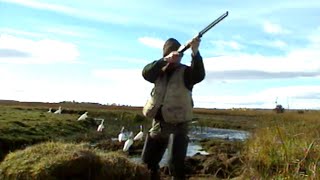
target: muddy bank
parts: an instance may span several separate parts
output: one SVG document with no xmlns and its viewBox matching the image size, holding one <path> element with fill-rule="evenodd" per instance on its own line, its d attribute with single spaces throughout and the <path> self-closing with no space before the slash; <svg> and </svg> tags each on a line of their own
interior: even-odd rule
<svg viewBox="0 0 320 180">
<path fill-rule="evenodd" d="M 233 178 L 241 175 L 243 168 L 243 163 L 242 159 L 241 152 L 244 146 L 244 141 L 232 141 L 212 139 L 207 139 L 200 142 L 203 147 L 205 151 L 209 153 L 208 155 L 203 155 L 199 153 L 191 157 L 187 157 L 185 161 L 186 165 L 186 171 L 188 176 L 193 177 L 213 178 L 213 177 L 220 178 Z M 164 176 L 165 177 L 169 175 L 168 168 L 165 166 L 161 169 Z"/>
<path fill-rule="evenodd" d="M 241 175 L 243 168 L 243 163 L 241 153 L 244 146 L 244 141 L 236 140 L 231 141 L 224 139 L 203 139 L 199 141 L 199 147 L 203 148 L 198 150 L 207 152 L 207 155 L 201 154 L 199 152 L 193 155 L 188 156 L 185 161 L 186 167 L 186 172 L 188 176 L 193 177 L 200 177 L 204 179 L 208 178 L 211 179 L 214 177 L 219 179 L 222 178 L 231 178 L 236 177 Z M 90 146 L 95 148 L 112 151 L 116 151 L 124 153 L 134 161 L 140 163 L 141 163 L 140 155 L 143 147 L 143 141 L 139 141 L 135 142 L 128 152 L 122 152 L 123 142 L 114 141 L 110 140 L 105 140 Z M 161 166 L 161 172 L 164 179 L 169 176 L 169 171 L 165 160 L 163 160 Z"/>
</svg>

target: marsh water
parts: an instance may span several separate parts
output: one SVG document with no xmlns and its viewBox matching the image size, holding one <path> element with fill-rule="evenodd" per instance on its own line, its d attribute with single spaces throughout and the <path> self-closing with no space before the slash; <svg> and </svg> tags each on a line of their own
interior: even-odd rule
<svg viewBox="0 0 320 180">
<path fill-rule="evenodd" d="M 187 156 L 192 156 L 198 153 L 205 155 L 209 154 L 205 151 L 203 149 L 199 144 L 198 142 L 202 139 L 223 139 L 233 141 L 237 140 L 242 141 L 248 138 L 249 134 L 248 132 L 244 131 L 227 129 L 223 129 L 206 127 L 200 127 L 194 126 L 190 129 L 189 134 L 189 136 L 190 140 L 188 146 L 187 152 Z M 160 163 L 160 166 L 165 166 L 168 160 L 168 154 L 167 149 Z M 130 158 L 136 162 L 141 162 L 141 158 L 138 156 L 134 156 Z"/>
<path fill-rule="evenodd" d="M 229 140 L 245 140 L 249 135 L 249 133 L 245 131 L 236 130 L 228 129 L 213 128 L 207 127 L 201 127 L 193 126 L 190 131 L 189 136 L 191 140 L 195 140 L 195 141 L 203 139 L 207 139 L 218 138 Z"/>
</svg>

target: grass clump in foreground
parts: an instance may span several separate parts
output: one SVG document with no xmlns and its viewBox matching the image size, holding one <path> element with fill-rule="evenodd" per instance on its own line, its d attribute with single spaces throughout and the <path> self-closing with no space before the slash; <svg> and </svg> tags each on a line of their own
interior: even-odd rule
<svg viewBox="0 0 320 180">
<path fill-rule="evenodd" d="M 106 153 L 96 150 L 90 149 L 81 144 L 77 144 L 54 142 L 48 142 L 30 146 L 23 150 L 19 150 L 8 154 L 4 160 L 0 165 L 0 179 L 7 180 L 15 179 L 24 180 L 38 180 L 42 179 L 51 180 L 62 180 L 66 179 L 70 180 L 74 179 L 81 180 L 100 180 L 107 179 L 111 180 L 116 179 L 141 180 L 148 179 L 148 170 L 143 166 L 132 162 L 123 155 L 113 152 Z"/>
<path fill-rule="evenodd" d="M 48 141 L 86 142 L 90 142 L 95 143 L 103 139 L 109 139 L 113 137 L 117 137 L 121 127 L 125 125 L 127 129 L 136 132 L 140 130 L 139 125 L 143 125 L 147 130 L 149 122 L 142 115 L 129 111 L 120 111 L 100 109 L 94 109 L 89 111 L 89 117 L 85 120 L 81 121 L 77 121 L 77 119 L 85 110 L 77 108 L 73 109 L 67 108 L 68 107 L 63 108 L 62 114 L 47 113 L 47 108 L 23 107 L 15 107 L 17 106 L 9 107 L 0 105 L 0 163 L 9 151 L 14 151 L 18 149 L 22 149 L 28 146 L 38 143 Z M 105 119 L 105 128 L 103 132 L 97 132 L 97 128 L 101 121 L 94 120 L 94 118 L 101 118 Z"/>
<path fill-rule="evenodd" d="M 318 179 L 320 176 L 320 119 L 320 112 L 313 111 L 315 112 L 309 112 L 302 114 L 296 114 L 296 112 L 288 112 L 280 115 L 270 116 L 268 121 L 266 118 L 269 125 L 262 128 L 256 129 L 247 143 L 247 151 L 245 154 L 247 164 L 248 176 L 253 177 L 279 179 Z"/>
</svg>

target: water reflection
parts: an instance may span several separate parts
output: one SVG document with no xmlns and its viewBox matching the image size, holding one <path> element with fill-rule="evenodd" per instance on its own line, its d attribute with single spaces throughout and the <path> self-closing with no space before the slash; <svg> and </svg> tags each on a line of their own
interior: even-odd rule
<svg viewBox="0 0 320 180">
<path fill-rule="evenodd" d="M 201 127 L 193 126 L 190 130 L 189 137 L 190 135 L 190 139 L 194 140 L 209 139 L 216 138 L 220 138 L 230 140 L 244 140 L 248 138 L 249 134 L 248 132 L 244 131 L 227 129 L 223 129 L 206 127 Z"/>
<path fill-rule="evenodd" d="M 188 145 L 187 154 L 190 157 L 198 153 L 202 154 L 203 155 L 208 155 L 208 153 L 202 149 L 202 147 L 198 144 L 199 140 L 204 139 L 209 139 L 222 138 L 228 140 L 244 140 L 248 138 L 249 134 L 248 132 L 244 131 L 226 129 L 222 129 L 206 127 L 197 127 L 195 126 L 190 129 L 189 133 L 190 141 Z M 166 165 L 168 161 L 168 154 L 167 150 L 166 150 L 164 155 L 160 163 L 159 163 L 161 167 Z M 136 162 L 141 163 L 141 158 L 139 157 L 132 157 L 131 159 Z"/>
<path fill-rule="evenodd" d="M 188 148 L 187 151 L 187 156 L 191 157 L 192 156 L 196 154 L 197 153 L 203 154 L 204 155 L 208 155 L 208 153 L 202 150 L 202 147 L 200 145 L 196 144 L 193 142 L 189 142 Z M 168 161 L 168 150 L 167 148 L 162 159 L 159 164 L 160 166 L 161 167 L 166 166 Z M 133 159 L 133 161 L 138 163 L 142 163 L 141 157 L 139 156 L 135 156 L 130 158 L 132 161 Z"/>
</svg>

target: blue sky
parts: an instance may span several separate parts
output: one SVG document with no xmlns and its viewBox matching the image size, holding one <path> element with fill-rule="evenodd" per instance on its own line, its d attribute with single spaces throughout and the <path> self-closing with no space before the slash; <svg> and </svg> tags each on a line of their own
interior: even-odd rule
<svg viewBox="0 0 320 180">
<path fill-rule="evenodd" d="M 196 107 L 217 108 L 274 108 L 276 100 L 286 108 L 301 108 L 320 109 L 320 1 L 316 0 L 300 1 L 296 0 L 268 1 L 248 0 L 238 1 L 228 0 L 170 1 L 166 0 L 158 1 L 146 0 L 134 1 L 110 0 L 102 1 L 94 0 L 90 1 L 24 0 L 0 0 L 0 85 L 0 99 L 7 99 L 24 101 L 58 102 L 63 101 L 96 102 L 104 104 L 116 103 L 125 105 L 144 106 L 153 85 L 142 78 L 141 71 L 146 64 L 161 58 L 163 42 L 172 36 L 184 44 L 208 24 L 227 11 L 230 15 L 203 36 L 200 47 L 200 52 L 204 60 L 206 71 L 206 79 L 194 87 L 193 94 Z M 185 55 L 182 62 L 190 65 L 190 56 Z M 191 54 L 189 49 L 186 54 Z"/>
</svg>

